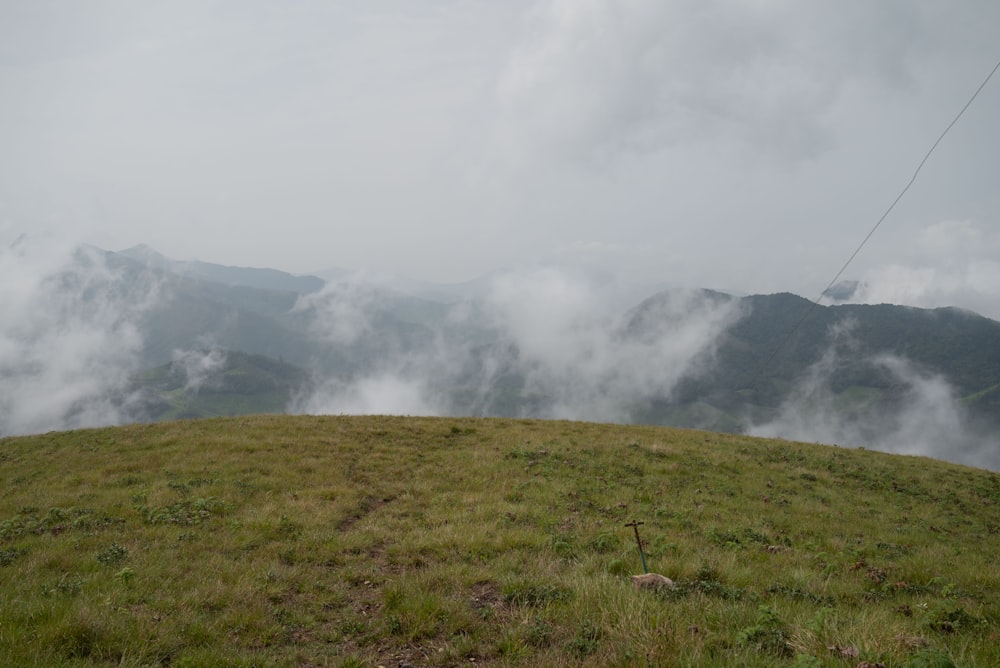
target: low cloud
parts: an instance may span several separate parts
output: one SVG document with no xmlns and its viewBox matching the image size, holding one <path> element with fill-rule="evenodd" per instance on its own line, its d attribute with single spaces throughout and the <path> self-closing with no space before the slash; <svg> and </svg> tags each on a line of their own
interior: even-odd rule
<svg viewBox="0 0 1000 668">
<path fill-rule="evenodd" d="M 103 252 L 87 248 L 59 247 L 46 240 L 23 239 L 0 251 L 0 300 L 5 310 L 0 326 L 0 374 L 4 379 L 4 392 L 0 399 L 0 436 L 120 423 L 128 412 L 130 398 L 125 393 L 131 373 L 136 370 L 142 339 L 137 321 L 151 304 L 157 290 L 156 281 L 128 278 L 106 264 Z"/>
<path fill-rule="evenodd" d="M 709 363 L 718 336 L 740 313 L 735 300 L 704 300 L 697 291 L 662 294 L 637 313 L 627 313 L 613 286 L 589 275 L 542 267 L 494 276 L 485 298 L 457 305 L 441 320 L 429 324 L 426 340 L 420 347 L 385 353 L 351 379 L 322 379 L 310 395 L 297 398 L 292 407 L 293 412 L 400 412 L 410 414 L 510 414 L 531 417 L 627 422 L 637 403 L 650 396 L 666 397 L 683 377 L 696 374 Z M 369 299 L 371 293 L 355 288 L 339 288 L 335 299 L 319 298 L 310 304 L 320 338 L 338 338 L 345 327 L 339 320 L 353 314 L 370 324 L 376 303 Z M 356 303 L 344 296 L 361 295 Z M 330 328 L 332 336 L 321 329 Z"/>
<path fill-rule="evenodd" d="M 376 296 L 376 291 L 372 284 L 359 277 L 328 282 L 320 291 L 300 296 L 293 310 L 309 319 L 311 333 L 324 343 L 347 345 L 355 342 L 372 328 L 368 317 Z"/>
<path fill-rule="evenodd" d="M 862 303 L 883 303 L 904 304 L 921 307 L 959 306 L 1000 321 L 1000 309 L 995 295 L 1000 294 L 1000 232 L 974 220 L 947 220 L 926 226 L 908 243 L 894 251 L 894 261 L 873 267 L 861 275 L 860 287 L 850 300 Z"/>
<path fill-rule="evenodd" d="M 502 415 L 628 423 L 638 420 L 651 400 L 669 402 L 681 382 L 711 370 L 723 333 L 746 314 L 739 299 L 698 290 L 673 290 L 657 293 L 638 306 L 607 276 L 580 269 L 537 266 L 495 275 L 474 297 L 453 305 L 405 298 L 363 280 L 343 280 L 300 299 L 291 316 L 316 339 L 302 347 L 316 356 L 312 381 L 288 406 L 291 413 L 433 415 Z M 93 249 L 61 248 L 24 239 L 0 251 L 0 301 L 6 309 L 0 327 L 0 372 L 5 382 L 0 401 L 0 436 L 112 424 L 141 419 L 144 397 L 130 394 L 131 378 L 139 369 L 145 317 L 167 298 L 163 279 Z M 833 328 L 827 352 L 807 370 L 774 418 L 749 430 L 753 435 L 832 443 L 920 455 L 1000 469 L 995 444 L 976 436 L 948 380 L 899 356 L 862 353 L 852 337 L 850 321 Z M 174 350 L 171 365 L 190 391 L 200 391 L 225 364 L 227 355 L 204 338 L 198 348 Z M 967 243 L 984 243 L 975 226 L 959 226 Z M 951 228 L 928 231 L 928 243 Z M 855 374 L 865 382 L 844 382 Z"/>
<path fill-rule="evenodd" d="M 215 348 L 204 350 L 175 350 L 172 356 L 171 369 L 175 372 L 183 374 L 185 381 L 184 390 L 196 392 L 218 371 L 224 367 L 227 357 L 225 352 Z"/>
<path fill-rule="evenodd" d="M 718 336 L 740 313 L 735 301 L 714 302 L 701 299 L 698 291 L 665 292 L 644 305 L 640 313 L 624 313 L 613 289 L 553 270 L 541 270 L 523 275 L 508 275 L 495 281 L 489 302 L 496 327 L 502 327 L 507 343 L 518 351 L 516 368 L 526 379 L 526 392 L 546 398 L 548 406 L 544 417 L 606 421 L 627 421 L 637 403 L 652 396 L 667 397 L 683 377 L 697 374 L 709 361 Z"/>
<path fill-rule="evenodd" d="M 817 362 L 810 366 L 797 383 L 773 420 L 753 426 L 748 431 L 749 435 L 868 448 L 891 453 L 926 456 L 981 467 L 1000 469 L 1000 454 L 992 441 L 976 433 L 972 428 L 952 386 L 940 375 L 921 369 L 904 357 L 882 354 L 859 357 L 850 334 L 852 323 L 842 323 L 831 331 L 831 345 Z M 885 393 L 870 389 L 836 387 L 843 384 L 835 378 L 850 363 L 855 374 L 861 369 L 884 377 Z"/>
<path fill-rule="evenodd" d="M 408 379 L 394 373 L 384 372 L 347 382 L 330 379 L 323 382 L 321 386 L 307 396 L 297 398 L 293 404 L 292 412 L 309 414 L 394 415 L 438 415 L 442 413 L 441 408 L 428 402 L 428 389 L 420 379 Z"/>
</svg>

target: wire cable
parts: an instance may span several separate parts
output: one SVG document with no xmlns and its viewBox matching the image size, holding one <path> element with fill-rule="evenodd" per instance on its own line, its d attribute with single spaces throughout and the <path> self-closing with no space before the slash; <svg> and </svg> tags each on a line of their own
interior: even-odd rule
<svg viewBox="0 0 1000 668">
<path fill-rule="evenodd" d="M 801 317 L 759 367 L 751 378 L 750 387 L 755 386 L 761 375 L 787 344 L 823 298 L 836 283 L 844 272 L 910 188 L 916 180 L 923 167 L 937 147 L 952 128 L 964 114 L 1000 67 L 999 60 L 967 102 L 940 135 L 923 157 L 909 181 L 878 220 L 823 291 L 819 295 L 806 309 Z"/>
</svg>

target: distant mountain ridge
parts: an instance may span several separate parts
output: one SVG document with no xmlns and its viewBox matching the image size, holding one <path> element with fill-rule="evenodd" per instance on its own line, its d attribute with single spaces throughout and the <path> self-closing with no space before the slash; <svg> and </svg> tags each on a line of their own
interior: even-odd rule
<svg viewBox="0 0 1000 668">
<path fill-rule="evenodd" d="M 994 423 L 1000 415 L 985 408 L 1000 379 L 1000 323 L 971 312 L 953 308 L 924 309 L 893 305 L 846 304 L 814 307 L 809 300 L 789 293 L 770 295 L 753 295 L 739 300 L 748 313 L 725 331 L 717 353 L 717 364 L 703 376 L 686 380 L 677 394 L 683 401 L 712 396 L 713 406 L 732 409 L 752 397 L 751 405 L 773 409 L 786 400 L 790 387 L 828 352 L 839 347 L 843 350 L 829 371 L 828 386 L 835 395 L 855 388 L 868 388 L 890 394 L 895 380 L 871 361 L 881 356 L 893 356 L 910 361 L 918 371 L 943 376 L 979 418 Z"/>
<path fill-rule="evenodd" d="M 926 309 L 889 305 L 838 304 L 826 307 L 789 293 L 740 297 L 710 290 L 660 291 L 633 305 L 623 304 L 614 327 L 598 337 L 582 337 L 583 344 L 654 352 L 681 336 L 692 336 L 691 319 L 709 313 L 729 313 L 701 335 L 712 338 L 693 361 L 685 358 L 674 383 L 656 384 L 623 397 L 599 386 L 614 379 L 614 361 L 592 380 L 586 374 L 588 355 L 608 355 L 608 349 L 581 349 L 579 362 L 560 370 L 539 357 L 523 324 L 506 322 L 487 285 L 478 284 L 471 296 L 452 301 L 462 290 L 433 299 L 414 297 L 382 286 L 293 275 L 278 271 L 169 260 L 149 247 L 137 246 L 118 253 L 104 252 L 104 260 L 126 284 L 155 286 L 156 300 L 142 310 L 136 325 L 141 335 L 140 372 L 131 386 L 143 399 L 133 403 L 129 419 L 144 420 L 191 415 L 286 411 L 377 411 L 382 404 L 369 402 L 373 392 L 400 392 L 414 400 L 392 410 L 428 411 L 440 414 L 550 417 L 580 393 L 560 395 L 564 383 L 595 384 L 587 399 L 602 391 L 623 406 L 613 420 L 738 432 L 796 414 L 804 418 L 813 408 L 795 407 L 795 400 L 826 402 L 822 408 L 841 421 L 859 424 L 857 439 L 879 439 L 878 416 L 901 413 L 913 399 L 914 387 L 948 386 L 941 400 L 955 403 L 955 415 L 994 439 L 994 466 L 1000 468 L 1000 322 L 954 308 Z M 191 389 L 173 366 L 179 353 L 214 351 L 228 362 L 207 372 L 206 385 Z M 300 401 L 322 390 L 337 401 Z M 543 323 L 550 315 L 543 309 L 533 323 Z M 586 404 L 576 404 L 582 419 L 587 419 Z M 561 354 L 574 354 L 568 339 Z M 247 385 L 232 384 L 236 377 L 248 378 Z M 655 382 L 657 368 L 644 370 Z M 822 384 L 822 393 L 805 383 Z"/>
<path fill-rule="evenodd" d="M 233 267 L 195 260 L 187 261 L 172 260 L 146 245 L 141 244 L 118 252 L 117 255 L 134 260 L 152 268 L 168 271 L 177 274 L 232 286 L 240 286 L 268 290 L 279 290 L 305 294 L 317 291 L 325 285 L 325 281 L 320 277 L 305 275 L 294 275 L 283 271 L 265 268 Z"/>
</svg>

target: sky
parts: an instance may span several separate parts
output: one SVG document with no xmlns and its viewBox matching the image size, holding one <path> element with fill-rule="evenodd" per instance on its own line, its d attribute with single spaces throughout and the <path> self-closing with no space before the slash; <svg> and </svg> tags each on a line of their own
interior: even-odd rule
<svg viewBox="0 0 1000 668">
<path fill-rule="evenodd" d="M 787 291 L 813 298 L 823 290 L 910 179 L 925 154 L 1000 59 L 1000 2 L 905 0 L 804 3 L 791 0 L 492 0 L 240 1 L 0 0 L 0 245 L 28 235 L 116 250 L 144 243 L 173 258 L 310 273 L 338 267 L 445 283 L 467 281 L 495 269 L 548 263 L 599 268 L 632 282 L 711 288 L 741 294 Z M 842 276 L 865 284 L 856 299 L 924 306 L 957 305 L 1000 320 L 1000 74 L 996 75 L 936 149 L 909 190 Z"/>
</svg>

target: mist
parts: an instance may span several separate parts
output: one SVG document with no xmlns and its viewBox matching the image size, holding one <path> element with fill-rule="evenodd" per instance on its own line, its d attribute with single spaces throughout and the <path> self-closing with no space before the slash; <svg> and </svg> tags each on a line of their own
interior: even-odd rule
<svg viewBox="0 0 1000 668">
<path fill-rule="evenodd" d="M 681 384 L 717 372 L 717 354 L 733 326 L 751 315 L 750 306 L 735 297 L 696 290 L 676 289 L 661 292 L 635 306 L 608 276 L 542 265 L 492 275 L 481 296 L 450 305 L 440 318 L 423 321 L 419 334 L 407 341 L 394 340 L 379 349 L 379 354 L 350 374 L 318 375 L 313 385 L 296 396 L 289 409 L 293 413 L 440 415 L 488 415 L 626 423 L 646 421 L 650 402 L 669 405 Z M 972 465 L 1000 469 L 996 439 L 976 427 L 945 376 L 928 370 L 900 355 L 863 349 L 853 335 L 856 324 L 848 318 L 830 328 L 828 346 L 794 383 L 784 402 L 767 417 L 766 409 L 744 430 L 752 435 L 867 448 L 900 454 L 929 456 Z M 379 321 L 384 321 L 378 290 L 369 284 L 343 281 L 302 299 L 296 309 L 309 315 L 313 335 L 324 341 L 355 345 L 381 337 Z M 845 378 L 860 378 L 858 388 L 845 387 Z"/>
<path fill-rule="evenodd" d="M 352 381 L 323 378 L 312 393 L 296 398 L 292 412 L 397 412 L 426 415 L 511 413 L 517 416 L 597 421 L 628 422 L 637 403 L 651 395 L 667 397 L 682 378 L 697 374 L 709 364 L 717 337 L 740 313 L 735 301 L 716 303 L 700 301 L 695 291 L 679 291 L 655 305 L 655 318 L 671 326 L 659 329 L 634 321 L 618 288 L 600 277 L 548 267 L 539 267 L 493 275 L 483 298 L 453 306 L 442 321 L 426 328 L 426 344 L 418 349 L 395 349 L 373 362 L 373 368 Z M 324 339 L 350 343 L 373 328 L 372 292 L 356 285 L 333 284 L 320 294 L 303 298 L 297 308 L 311 310 L 314 333 Z M 528 398 L 527 404 L 511 412 L 502 399 L 505 390 Z"/>
<path fill-rule="evenodd" d="M 195 392 L 201 389 L 204 384 L 212 382 L 212 375 L 224 367 L 227 358 L 226 352 L 215 348 L 209 348 L 201 350 L 184 350 L 178 349 L 173 351 L 171 369 L 183 375 L 184 379 L 184 390 Z"/>
<path fill-rule="evenodd" d="M 798 377 L 781 377 L 793 386 L 780 405 L 754 405 L 755 420 L 739 419 L 749 408 L 735 375 L 746 366 L 745 348 L 770 317 L 753 312 L 754 301 L 706 290 L 672 288 L 638 299 L 634 285 L 622 285 L 613 275 L 572 266 L 530 265 L 491 274 L 446 301 L 405 295 L 362 273 L 327 282 L 321 290 L 292 297 L 176 277 L 121 255 L 39 239 L 20 239 L 0 253 L 0 375 L 0 434 L 9 435 L 146 421 L 171 406 L 156 384 L 135 383 L 141 372 L 164 366 L 194 407 L 199 392 L 231 392 L 221 376 L 230 366 L 229 350 L 282 357 L 307 373 L 295 375 L 286 412 L 294 414 L 383 414 L 437 416 L 493 416 L 675 425 L 927 456 L 1000 470 L 995 426 L 973 419 L 943 368 L 929 370 L 900 353 L 861 344 L 858 323 L 843 318 L 826 332 L 826 343 L 813 342 Z M 980 319 L 976 336 L 991 336 L 989 322 Z M 954 327 L 970 316 L 947 316 Z"/>
<path fill-rule="evenodd" d="M 926 456 L 1000 471 L 1000 451 L 996 435 L 981 433 L 973 427 L 953 388 L 942 375 L 923 369 L 904 357 L 890 354 L 860 355 L 851 333 L 856 323 L 845 321 L 831 328 L 829 346 L 818 361 L 811 365 L 797 381 L 774 419 L 749 427 L 746 433 L 755 436 L 865 448 L 897 454 Z M 886 390 L 883 396 L 834 389 L 840 383 L 835 377 L 849 365 L 883 375 Z"/>
<path fill-rule="evenodd" d="M 9 247 L 0 250 L 0 304 L 4 305 L 0 325 L 0 375 L 3 379 L 3 391 L 0 395 L 0 436 L 113 424 L 127 420 L 132 398 L 124 394 L 132 374 L 138 370 L 138 353 L 144 340 L 137 322 L 158 297 L 156 283 L 128 279 L 108 266 L 102 252 L 92 248 L 61 245 L 50 240 L 22 238 Z"/>
</svg>

